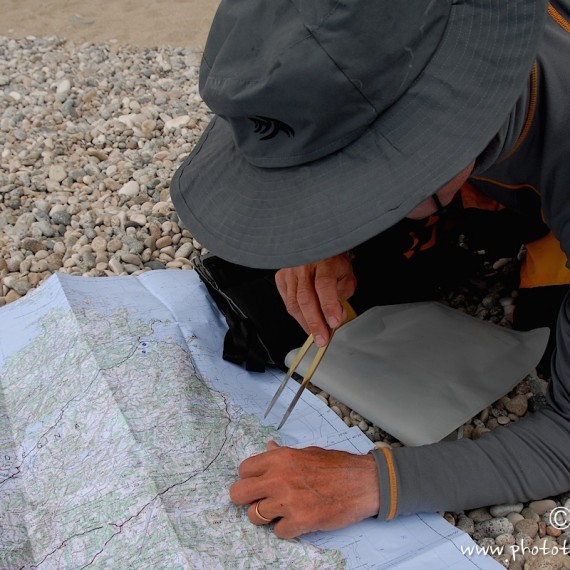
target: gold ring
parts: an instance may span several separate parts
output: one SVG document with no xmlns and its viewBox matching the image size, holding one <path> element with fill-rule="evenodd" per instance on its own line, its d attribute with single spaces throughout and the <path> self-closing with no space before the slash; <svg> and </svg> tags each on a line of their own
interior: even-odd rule
<svg viewBox="0 0 570 570">
<path fill-rule="evenodd" d="M 256 515 L 262 520 L 268 523 L 270 523 L 274 520 L 273 519 L 269 519 L 260 514 L 259 509 L 259 503 L 262 501 L 258 500 L 256 503 L 255 510 Z"/>
</svg>

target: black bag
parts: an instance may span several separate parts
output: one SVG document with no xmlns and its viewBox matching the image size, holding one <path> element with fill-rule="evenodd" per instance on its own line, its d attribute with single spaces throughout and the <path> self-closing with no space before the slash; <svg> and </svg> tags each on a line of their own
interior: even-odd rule
<svg viewBox="0 0 570 570">
<path fill-rule="evenodd" d="M 238 364 L 244 364 L 247 371 L 262 372 L 268 367 L 275 366 L 286 371 L 284 360 L 289 351 L 302 345 L 307 335 L 300 326 L 287 312 L 275 284 L 275 270 L 254 269 L 231 263 L 211 254 L 206 256 L 200 256 L 194 259 L 194 266 L 197 273 L 225 318 L 229 328 L 224 338 L 223 359 Z"/>
</svg>

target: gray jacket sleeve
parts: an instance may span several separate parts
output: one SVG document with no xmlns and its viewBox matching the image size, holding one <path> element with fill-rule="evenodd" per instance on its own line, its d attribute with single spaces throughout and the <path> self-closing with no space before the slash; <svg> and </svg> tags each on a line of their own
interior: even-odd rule
<svg viewBox="0 0 570 570">
<path fill-rule="evenodd" d="M 570 295 L 567 295 L 560 312 L 557 328 L 557 349 L 553 356 L 552 379 L 549 390 L 547 407 L 512 424 L 501 426 L 477 440 L 466 439 L 452 442 L 443 442 L 424 446 L 396 448 L 390 452 L 386 450 L 373 451 L 379 469 L 382 504 L 379 517 L 389 519 L 396 515 L 447 510 L 458 511 L 494 504 L 516 502 L 545 498 L 570 490 Z"/>
</svg>

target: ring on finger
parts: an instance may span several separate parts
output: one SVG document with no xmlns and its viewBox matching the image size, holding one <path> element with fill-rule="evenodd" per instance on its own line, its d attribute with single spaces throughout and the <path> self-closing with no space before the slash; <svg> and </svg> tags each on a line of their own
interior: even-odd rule
<svg viewBox="0 0 570 570">
<path fill-rule="evenodd" d="M 255 508 L 255 512 L 259 519 L 263 520 L 265 522 L 270 523 L 274 520 L 273 519 L 269 519 L 263 516 L 259 511 L 259 505 L 261 501 L 262 500 L 258 500 L 256 503 Z"/>
</svg>

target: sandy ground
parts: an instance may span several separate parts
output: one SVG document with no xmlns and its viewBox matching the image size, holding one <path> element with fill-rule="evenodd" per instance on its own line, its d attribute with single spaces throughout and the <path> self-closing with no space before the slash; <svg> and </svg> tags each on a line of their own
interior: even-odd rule
<svg viewBox="0 0 570 570">
<path fill-rule="evenodd" d="M 89 41 L 97 43 L 115 40 L 123 44 L 152 47 L 164 45 L 187 47 L 202 51 L 211 21 L 220 0 L 0 0 L 0 35 L 17 38 L 29 35 L 44 36 L 57 36 L 81 43 Z"/>
</svg>

